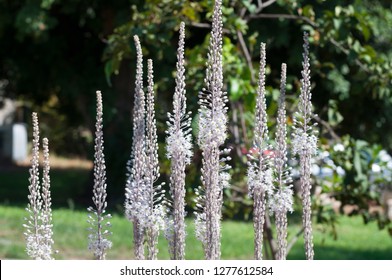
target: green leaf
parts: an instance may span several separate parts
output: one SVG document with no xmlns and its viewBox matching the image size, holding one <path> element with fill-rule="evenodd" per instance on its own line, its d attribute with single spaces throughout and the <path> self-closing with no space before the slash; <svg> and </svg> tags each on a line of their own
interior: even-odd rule
<svg viewBox="0 0 392 280">
<path fill-rule="evenodd" d="M 252 15 L 253 14 L 255 13 L 257 8 L 256 5 L 252 4 L 251 1 L 247 0 L 243 0 L 242 3 Z"/>
<path fill-rule="evenodd" d="M 338 28 L 339 30 L 342 23 L 342 20 L 337 18 L 334 18 L 333 21 L 334 28 L 338 30 Z"/>
<path fill-rule="evenodd" d="M 231 100 L 235 101 L 239 99 L 241 96 L 240 88 L 240 84 L 239 80 L 235 78 L 231 78 L 230 81 L 230 94 Z"/>
<path fill-rule="evenodd" d="M 309 18 L 313 18 L 315 15 L 315 13 L 312 5 L 305 5 L 307 6 L 303 7 L 302 12 L 305 17 Z"/>
<path fill-rule="evenodd" d="M 333 126 L 335 126 L 343 121 L 343 117 L 338 110 L 337 105 L 337 101 L 335 100 L 329 100 L 328 117 L 328 122 Z"/>
<path fill-rule="evenodd" d="M 113 62 L 112 60 L 108 60 L 105 65 L 104 70 L 107 83 L 111 88 L 112 85 L 111 80 L 111 76 L 113 73 Z"/>
<path fill-rule="evenodd" d="M 362 22 L 360 22 L 360 28 L 362 32 L 362 36 L 363 35 L 365 40 L 368 41 L 370 39 L 371 33 L 371 32 L 368 26 Z"/>
<path fill-rule="evenodd" d="M 335 9 L 335 15 L 338 16 L 340 15 L 342 11 L 342 7 L 340 6 L 336 6 Z"/>
<path fill-rule="evenodd" d="M 197 15 L 194 9 L 190 6 L 185 6 L 182 11 L 183 14 L 192 21 L 196 21 L 197 19 Z"/>
</svg>

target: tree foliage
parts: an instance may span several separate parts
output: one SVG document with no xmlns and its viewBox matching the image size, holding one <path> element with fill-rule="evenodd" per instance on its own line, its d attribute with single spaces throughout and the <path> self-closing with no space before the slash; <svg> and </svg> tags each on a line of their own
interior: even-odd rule
<svg viewBox="0 0 392 280">
<path fill-rule="evenodd" d="M 392 152 L 392 115 L 387 113 L 392 109 L 392 53 L 391 49 L 392 5 L 389 0 L 316 0 L 283 0 L 271 1 L 241 0 L 233 1 L 225 0 L 223 4 L 223 50 L 225 86 L 230 100 L 230 142 L 233 147 L 233 191 L 227 191 L 226 216 L 246 216 L 250 211 L 250 201 L 242 199 L 246 191 L 244 176 L 247 151 L 251 145 L 258 62 L 260 42 L 267 42 L 267 108 L 269 116 L 277 113 L 280 63 L 287 62 L 287 112 L 290 116 L 297 106 L 300 83 L 302 33 L 307 30 L 310 34 L 313 102 L 318 116 L 316 120 L 320 123 L 321 147 L 344 172 L 327 180 L 334 182 L 333 195 L 345 203 L 358 202 L 364 217 L 369 217 L 369 201 L 379 202 L 380 196 L 367 191 L 374 185 L 378 188 L 390 182 L 390 177 L 374 183 L 370 169 L 377 158 L 374 151 L 382 148 Z M 190 1 L 177 0 L 113 1 L 91 0 L 87 1 L 39 0 L 24 0 L 12 1 L 0 0 L 0 32 L 0 80 L 7 81 L 6 92 L 45 112 L 44 117 L 59 114 L 57 118 L 48 118 L 53 146 L 57 152 L 71 152 L 75 147 L 68 144 L 84 137 L 84 146 L 79 147 L 78 154 L 92 141 L 91 132 L 94 120 L 94 91 L 101 88 L 106 94 L 107 128 L 114 137 L 107 140 L 108 162 L 108 179 L 114 181 L 120 195 L 125 180 L 124 173 L 126 157 L 130 149 L 130 121 L 132 98 L 129 90 L 134 71 L 135 50 L 132 43 L 132 35 L 138 35 L 143 43 L 143 54 L 156 61 L 155 74 L 159 103 L 157 107 L 157 122 L 159 146 L 164 144 L 165 116 L 171 107 L 170 102 L 174 89 L 174 75 L 176 59 L 177 34 L 181 20 L 187 25 L 186 58 L 188 101 L 195 120 L 197 109 L 197 93 L 202 87 L 212 13 L 212 0 Z M 189 168 L 187 179 L 188 190 L 198 184 L 196 172 L 200 167 L 200 154 L 196 152 L 193 166 Z M 168 161 L 163 160 L 163 146 L 159 155 L 163 162 L 162 173 L 169 171 Z M 337 154 L 333 149 L 338 142 L 346 148 Z M 269 125 L 273 134 L 276 124 L 271 118 Z M 323 180 L 319 185 L 326 186 L 328 181 Z M 246 207 L 238 207 L 238 199 Z"/>
</svg>

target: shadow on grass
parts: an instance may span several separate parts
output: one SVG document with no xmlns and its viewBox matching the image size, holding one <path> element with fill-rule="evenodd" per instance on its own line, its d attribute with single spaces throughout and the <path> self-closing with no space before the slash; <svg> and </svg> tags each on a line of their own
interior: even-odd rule
<svg viewBox="0 0 392 280">
<path fill-rule="evenodd" d="M 51 184 L 52 204 L 53 208 L 64 207 L 73 208 L 77 205 L 86 203 L 83 198 L 90 180 L 90 170 L 81 168 L 53 168 L 50 172 Z M 11 166 L 13 167 L 3 168 L 0 169 L 0 180 L 1 184 L 0 193 L 0 203 L 4 205 L 17 206 L 25 207 L 28 201 L 27 200 L 29 181 L 29 168 L 27 167 Z"/>
</svg>

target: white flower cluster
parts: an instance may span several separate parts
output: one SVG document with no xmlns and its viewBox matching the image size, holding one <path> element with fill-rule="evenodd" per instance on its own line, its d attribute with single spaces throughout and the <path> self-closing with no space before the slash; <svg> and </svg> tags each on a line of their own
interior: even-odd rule
<svg viewBox="0 0 392 280">
<path fill-rule="evenodd" d="M 166 154 L 168 159 L 172 159 L 175 157 L 183 157 L 186 165 L 190 164 L 191 159 L 193 154 L 192 149 L 191 134 L 185 131 L 181 130 L 176 131 L 174 127 L 170 126 L 167 133 L 168 135 L 166 139 L 167 146 L 167 154 Z"/>
<path fill-rule="evenodd" d="M 160 175 L 159 171 L 158 150 L 157 131 L 155 113 L 155 99 L 153 75 L 153 63 L 151 59 L 148 59 L 147 68 L 148 68 L 147 75 L 147 95 L 146 118 L 146 163 L 145 178 L 147 185 L 146 193 L 147 193 L 146 216 L 145 220 L 140 220 L 142 225 L 146 228 L 147 239 L 148 259 L 156 259 L 158 251 L 158 238 L 160 230 L 164 229 L 165 216 L 167 215 L 167 207 L 165 199 L 165 192 L 162 188 L 163 184 L 155 184 Z"/>
<path fill-rule="evenodd" d="M 282 213 L 293 212 L 293 191 L 290 185 L 275 191 L 273 195 L 269 197 L 269 206 L 271 213 Z"/>
<path fill-rule="evenodd" d="M 29 181 L 30 181 L 28 198 L 29 202 L 26 210 L 29 215 L 26 219 L 25 217 L 26 224 L 23 225 L 25 229 L 26 247 L 26 252 L 31 258 L 41 260 L 52 260 L 53 248 L 52 250 L 53 241 L 51 201 L 50 183 L 49 170 L 50 172 L 49 153 L 49 145 L 47 137 L 43 139 L 43 155 L 44 159 L 43 164 L 43 171 L 42 188 L 41 190 L 39 179 L 39 127 L 37 113 L 32 113 L 33 131 L 33 147 Z"/>
<path fill-rule="evenodd" d="M 169 251 L 171 255 L 175 253 L 171 251 L 174 247 L 174 237 L 175 233 L 174 226 L 174 221 L 173 216 L 169 215 L 167 215 L 164 217 L 164 221 L 163 226 L 164 224 L 163 232 L 165 239 L 168 240 L 169 243 Z"/>
<path fill-rule="evenodd" d="M 206 233 L 207 235 L 206 220 L 206 214 L 203 212 L 196 214 L 195 225 L 195 234 L 197 239 L 205 246 L 207 245 L 207 240 Z"/>
<path fill-rule="evenodd" d="M 295 132 L 292 136 L 293 137 L 292 142 L 292 150 L 293 154 L 300 155 L 304 155 L 306 154 L 311 155 L 315 155 L 317 152 L 317 143 L 318 141 L 316 136 L 314 135 L 310 135 L 302 131 L 298 131 L 299 133 Z"/>
<path fill-rule="evenodd" d="M 221 147 L 224 143 L 227 137 L 227 101 L 228 103 L 227 93 L 223 91 L 222 38 L 222 0 L 215 0 L 212 21 L 212 27 L 209 45 L 206 75 L 205 82 L 206 88 L 202 90 L 199 95 L 198 143 L 201 149 L 203 158 L 202 160 L 201 177 L 202 185 L 199 189 L 199 194 L 197 200 L 196 222 L 197 226 L 196 233 L 197 237 L 202 241 L 206 259 L 220 259 L 220 241 L 221 235 L 220 231 L 221 209 L 223 201 L 223 188 L 229 188 L 229 176 L 227 171 L 230 167 L 225 163 L 230 158 L 225 156 L 229 151 L 228 149 L 221 151 Z"/>
<path fill-rule="evenodd" d="M 294 115 L 294 125 L 292 137 L 293 154 L 296 154 L 302 156 L 306 155 L 311 156 L 317 153 L 317 138 L 315 134 L 314 126 L 317 124 L 311 124 L 312 116 L 311 88 L 310 75 L 310 70 L 309 47 L 308 35 L 306 32 L 304 35 L 304 41 L 303 68 L 302 72 L 300 102 L 299 100 L 298 111 Z"/>
<path fill-rule="evenodd" d="M 287 144 L 286 113 L 285 99 L 286 85 L 286 75 L 287 67 L 284 62 L 281 67 L 281 76 L 280 95 L 278 107 L 277 125 L 276 134 L 276 154 L 274 160 L 274 192 L 269 198 L 269 206 L 271 214 L 275 214 L 275 221 L 278 243 L 277 258 L 281 260 L 286 259 L 287 237 L 287 212 L 293 210 L 293 201 L 292 178 L 290 172 L 291 169 L 287 167 Z"/>
<path fill-rule="evenodd" d="M 51 244 L 48 244 L 44 241 L 48 238 L 47 237 L 39 233 L 38 234 L 30 233 L 26 235 L 26 245 L 27 243 L 26 249 L 27 255 L 31 258 L 37 260 L 50 260 L 54 259 L 50 256 L 54 253 L 53 252 Z"/>
<path fill-rule="evenodd" d="M 108 229 L 104 230 L 103 228 L 111 227 L 111 222 L 102 223 L 105 219 L 107 220 L 111 218 L 111 214 L 105 214 L 106 211 L 104 210 L 99 214 L 96 209 L 90 207 L 87 209 L 90 213 L 88 216 L 87 222 L 92 226 L 88 228 L 89 233 L 88 236 L 88 250 L 92 252 L 96 259 L 101 259 L 101 260 L 105 259 L 106 253 L 112 246 L 112 243 L 107 237 L 112 234 Z"/>
<path fill-rule="evenodd" d="M 287 141 L 286 116 L 285 96 L 286 86 L 286 76 L 287 66 L 283 62 L 281 69 L 281 78 L 280 95 L 278 107 L 277 127 L 276 134 L 276 155 L 274 159 L 274 193 L 270 196 L 269 203 L 271 213 L 286 215 L 287 211 L 292 211 L 293 199 L 291 169 L 287 167 L 287 146 L 286 139 Z M 278 227 L 283 225 L 277 225 Z"/>
<path fill-rule="evenodd" d="M 111 242 L 106 237 L 112 233 L 105 228 L 112 226 L 109 222 L 104 223 L 104 220 L 112 218 L 110 214 L 105 214 L 107 205 L 106 199 L 107 195 L 106 188 L 106 169 L 104 153 L 103 124 L 103 108 L 102 95 L 100 91 L 96 91 L 97 105 L 96 123 L 95 140 L 94 169 L 93 203 L 95 208 L 89 207 L 88 223 L 92 226 L 87 229 L 91 232 L 88 237 L 88 249 L 94 253 L 95 258 L 101 260 L 105 259 L 106 253 L 111 246 Z"/>
<path fill-rule="evenodd" d="M 162 203 L 157 205 L 153 208 L 153 212 L 150 218 L 151 227 L 156 231 L 164 230 L 167 226 L 165 223 L 166 222 L 167 212 L 167 206 L 164 204 L 166 203 Z"/>
<path fill-rule="evenodd" d="M 185 77 L 185 63 L 184 56 L 185 34 L 185 25 L 182 21 L 180 28 L 179 46 L 177 52 L 177 67 L 176 86 L 173 101 L 173 112 L 168 114 L 169 121 L 167 123 L 168 126 L 166 143 L 167 155 L 168 159 L 173 159 L 173 157 L 182 157 L 186 165 L 189 165 L 192 155 L 192 145 L 190 112 L 186 114 L 186 100 Z"/>
<path fill-rule="evenodd" d="M 230 184 L 231 176 L 229 172 L 225 172 L 223 171 L 219 173 L 219 179 L 220 189 L 222 189 L 222 190 L 230 187 Z"/>
<path fill-rule="evenodd" d="M 47 138 L 43 138 L 43 167 L 42 188 L 42 192 L 41 196 L 42 196 L 43 206 L 41 214 L 42 226 L 41 224 L 42 229 L 42 233 L 45 250 L 49 260 L 51 259 L 52 251 L 52 245 L 54 244 L 53 237 L 53 228 L 52 219 L 51 200 L 50 182 L 50 178 L 49 171 L 50 173 L 49 151 L 49 141 Z"/>
<path fill-rule="evenodd" d="M 146 125 L 146 119 L 145 96 L 143 88 L 143 57 L 142 50 L 139 38 L 135 34 L 134 39 L 136 49 L 137 59 L 135 85 L 135 89 L 133 113 L 133 130 L 131 159 L 128 163 L 128 177 L 126 183 L 125 194 L 126 198 L 125 203 L 125 213 L 127 218 L 133 222 L 134 242 L 134 251 L 136 259 L 144 259 L 144 233 L 145 229 L 143 225 L 143 221 L 139 221 L 139 218 L 141 218 L 147 213 L 146 208 L 149 200 L 147 191 L 148 185 L 145 179 L 146 163 L 146 133 L 145 129 Z"/>
<path fill-rule="evenodd" d="M 214 4 L 213 18 L 209 49 L 205 82 L 206 86 L 199 94 L 199 103 L 200 107 L 199 111 L 198 134 L 198 144 L 204 151 L 209 146 L 219 146 L 223 145 L 227 137 L 227 109 L 226 103 L 228 102 L 227 93 L 223 91 L 223 76 L 222 53 L 222 0 L 216 0 Z"/>
<path fill-rule="evenodd" d="M 94 255 L 97 258 L 102 255 L 102 252 L 106 252 L 108 250 L 112 247 L 112 242 L 109 240 L 105 238 L 102 237 L 110 234 L 110 232 L 108 231 L 104 231 L 100 237 L 96 233 L 92 233 L 88 235 L 88 250 L 92 251 Z"/>
<path fill-rule="evenodd" d="M 250 163 L 248 168 L 247 177 L 248 188 L 249 190 L 249 194 L 252 198 L 254 195 L 254 193 L 264 193 L 268 195 L 272 194 L 273 188 L 273 174 L 272 169 L 268 169 L 262 170 L 254 163 Z"/>
<path fill-rule="evenodd" d="M 195 190 L 195 196 L 196 194 L 194 201 L 196 205 L 195 218 L 195 234 L 197 239 L 202 242 L 203 246 L 207 246 L 206 227 L 206 222 L 205 201 L 205 192 L 202 186 L 198 186 Z"/>
<path fill-rule="evenodd" d="M 172 206 L 170 210 L 171 218 L 167 220 L 168 224 L 165 227 L 165 236 L 169 242 L 169 251 L 172 259 L 185 259 L 185 243 L 186 229 L 185 218 L 186 214 L 185 209 L 185 167 L 190 164 L 193 153 L 192 152 L 191 117 L 190 112 L 186 113 L 185 65 L 184 51 L 185 45 L 185 24 L 183 21 L 180 26 L 180 32 L 177 52 L 176 77 L 176 85 L 173 100 L 173 112 L 168 114 L 169 121 L 167 123 L 168 126 L 166 142 L 166 156 L 171 160 L 170 171 L 170 190 Z"/>
<path fill-rule="evenodd" d="M 147 229 L 149 228 L 155 231 L 163 230 L 166 227 L 165 222 L 167 214 L 168 208 L 167 202 L 165 199 L 165 192 L 162 188 L 163 184 L 159 184 L 154 187 L 151 199 L 150 204 L 146 203 L 140 203 L 139 208 L 135 214 L 138 218 L 138 220 L 142 227 Z M 151 187 L 151 185 L 147 184 L 147 187 Z M 151 195 L 151 193 L 148 194 Z"/>
<path fill-rule="evenodd" d="M 260 43 L 260 64 L 257 94 L 256 97 L 255 120 L 253 143 L 253 147 L 248 155 L 248 167 L 247 176 L 248 192 L 249 196 L 253 198 L 254 213 L 253 220 L 255 235 L 255 242 L 254 255 L 255 259 L 260 260 L 262 259 L 263 230 L 264 226 L 267 196 L 271 195 L 273 190 L 273 173 L 271 167 L 271 158 L 269 154 L 272 149 L 269 143 L 266 106 L 265 88 L 266 68 L 266 47 L 264 43 Z"/>
<path fill-rule="evenodd" d="M 310 171 L 311 166 L 310 162 L 312 157 L 317 151 L 317 138 L 315 135 L 314 127 L 316 124 L 311 124 L 312 116 L 312 112 L 310 72 L 309 43 L 308 33 L 304 33 L 304 41 L 303 66 L 301 84 L 301 91 L 298 109 L 294 117 L 294 126 L 292 138 L 293 153 L 299 155 L 300 169 L 300 180 L 302 196 L 303 214 L 303 222 L 306 257 L 308 260 L 312 260 L 314 256 L 311 214 L 311 184 L 310 180 L 311 170 Z"/>
<path fill-rule="evenodd" d="M 201 107 L 199 111 L 199 118 L 198 127 L 199 130 L 198 135 L 198 144 L 202 149 L 206 149 L 209 146 L 218 146 L 223 145 L 227 137 L 227 131 L 226 133 L 227 127 L 227 110 L 217 110 L 214 115 L 211 109 Z M 203 90 L 204 94 L 209 92 L 207 90 Z"/>
<path fill-rule="evenodd" d="M 126 196 L 125 209 L 127 218 L 134 223 L 134 243 L 135 257 L 138 259 L 145 259 L 144 250 L 144 243 L 147 242 L 148 259 L 156 259 L 158 251 L 157 247 L 159 231 L 165 227 L 164 224 L 167 213 L 168 203 L 165 199 L 165 192 L 162 188 L 163 184 L 156 184 L 160 174 L 159 169 L 158 151 L 157 132 L 155 114 L 155 99 L 153 75 L 153 63 L 150 58 L 147 62 L 147 95 L 145 96 L 143 85 L 143 56 L 140 41 L 138 37 L 134 36 L 137 54 L 137 61 L 133 122 L 133 141 L 131 159 L 128 165 L 129 175 L 126 185 Z"/>
<path fill-rule="evenodd" d="M 260 48 L 260 66 L 257 95 L 256 98 L 255 123 L 253 145 L 252 153 L 248 153 L 248 170 L 247 174 L 248 180 L 248 192 L 252 198 L 255 192 L 260 194 L 271 193 L 273 187 L 272 184 L 272 170 L 270 167 L 270 157 L 268 154 L 272 148 L 268 143 L 269 139 L 268 135 L 267 116 L 266 107 L 265 88 L 266 54 L 266 47 L 264 43 L 261 43 Z"/>
</svg>

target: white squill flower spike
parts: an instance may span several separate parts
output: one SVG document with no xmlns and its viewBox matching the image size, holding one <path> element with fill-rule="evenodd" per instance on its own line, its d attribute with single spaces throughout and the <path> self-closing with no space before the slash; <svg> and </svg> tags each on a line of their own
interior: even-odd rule
<svg viewBox="0 0 392 280">
<path fill-rule="evenodd" d="M 251 152 L 248 155 L 248 166 L 247 179 L 249 194 L 253 199 L 254 203 L 253 217 L 254 229 L 254 258 L 258 260 L 262 260 L 263 231 L 264 227 L 267 196 L 272 190 L 272 172 L 269 153 L 270 153 L 272 149 L 268 143 L 269 139 L 268 132 L 266 107 L 265 88 L 266 54 L 266 47 L 264 43 L 261 43 L 260 48 L 260 67 L 257 94 L 256 98 L 255 119 L 255 123 L 253 145 Z"/>
<path fill-rule="evenodd" d="M 144 235 L 145 229 L 141 220 L 146 216 L 146 210 L 148 207 L 148 195 L 146 191 L 145 173 L 146 167 L 145 140 L 145 97 L 143 89 L 143 58 L 141 46 L 139 38 L 135 34 L 134 39 L 137 55 L 135 87 L 133 114 L 133 139 L 131 157 L 128 163 L 128 178 L 126 184 L 126 196 L 125 207 L 126 217 L 133 222 L 134 254 L 136 259 L 140 260 L 144 259 Z"/>
<path fill-rule="evenodd" d="M 164 229 L 164 225 L 167 209 L 164 196 L 166 194 L 162 188 L 163 184 L 155 184 L 160 175 L 159 171 L 158 150 L 157 132 L 155 114 L 155 101 L 154 92 L 153 69 L 153 63 L 150 58 L 147 62 L 148 67 L 147 76 L 148 83 L 147 87 L 146 112 L 146 162 L 145 177 L 146 191 L 148 202 L 146 205 L 148 206 L 145 212 L 147 216 L 144 218 L 140 219 L 146 229 L 147 247 L 148 254 L 147 259 L 156 261 L 158 252 L 158 239 L 160 230 Z"/>
<path fill-rule="evenodd" d="M 173 100 L 173 112 L 168 114 L 169 121 L 167 122 L 168 126 L 166 142 L 167 152 L 167 157 L 171 160 L 170 175 L 170 192 L 173 205 L 171 215 L 171 221 L 166 228 L 166 236 L 169 241 L 169 251 L 172 259 L 181 260 L 185 258 L 185 235 L 186 237 L 185 220 L 186 213 L 185 210 L 185 166 L 190 164 L 192 153 L 191 119 L 190 114 L 186 112 L 185 66 L 184 52 L 185 38 L 185 25 L 182 21 L 180 29 L 179 43 L 177 53 L 177 64 L 176 85 Z"/>
<path fill-rule="evenodd" d="M 41 190 L 39 175 L 39 126 L 37 113 L 32 113 L 33 135 L 33 146 L 29 181 L 30 183 L 28 188 L 29 190 L 28 200 L 29 200 L 26 210 L 29 216 L 25 218 L 26 223 L 22 225 L 25 227 L 26 251 L 29 257 L 38 260 L 52 260 L 53 248 L 52 250 L 53 240 L 53 232 L 51 202 L 50 181 L 49 170 L 50 172 L 49 157 L 49 146 L 47 137 L 43 139 L 43 175 L 42 188 Z"/>
<path fill-rule="evenodd" d="M 316 124 L 312 124 L 312 113 L 310 71 L 309 44 L 308 34 L 304 32 L 304 39 L 303 68 L 302 72 L 300 102 L 299 100 L 298 111 L 294 116 L 294 126 L 292 138 L 293 148 L 293 152 L 299 156 L 300 168 L 300 177 L 303 211 L 303 222 L 306 258 L 311 261 L 314 257 L 312 229 L 311 214 L 311 199 L 310 195 L 311 185 L 310 179 L 311 171 L 311 161 L 312 157 L 317 151 L 317 137 L 315 136 L 314 125 Z"/>
<path fill-rule="evenodd" d="M 106 188 L 106 168 L 104 155 L 103 124 L 103 108 L 102 95 L 100 91 L 96 91 L 97 105 L 97 111 L 96 120 L 94 165 L 94 174 L 93 199 L 94 206 L 88 208 L 89 213 L 88 217 L 88 221 L 90 225 L 88 239 L 88 249 L 93 252 L 95 258 L 99 260 L 104 260 L 108 249 L 110 249 L 112 244 L 110 240 L 106 237 L 112 233 L 106 228 L 111 226 L 109 222 L 103 222 L 106 220 L 111 218 L 111 214 L 106 214 L 107 201 L 106 200 L 107 195 Z"/>
<path fill-rule="evenodd" d="M 199 97 L 199 120 L 198 125 L 199 129 L 198 138 L 198 143 L 202 151 L 202 162 L 201 177 L 202 185 L 199 189 L 200 197 L 197 198 L 196 224 L 201 227 L 196 229 L 196 235 L 202 242 L 206 259 L 220 259 L 220 240 L 221 236 L 220 223 L 222 212 L 221 210 L 223 201 L 223 187 L 229 187 L 228 181 L 229 177 L 228 173 L 222 176 L 222 172 L 227 173 L 229 167 L 226 163 L 228 150 L 220 150 L 227 137 L 227 96 L 223 89 L 222 45 L 222 0 L 216 0 L 214 6 L 212 25 L 208 56 L 207 67 L 205 82 L 206 88 L 201 91 Z"/>
<path fill-rule="evenodd" d="M 287 145 L 286 138 L 287 134 L 286 123 L 285 95 L 286 81 L 286 64 L 282 64 L 281 75 L 280 97 L 279 99 L 277 123 L 276 138 L 276 148 L 274 162 L 274 192 L 271 196 L 269 201 L 271 213 L 275 213 L 275 223 L 276 227 L 278 244 L 277 259 L 282 260 L 286 260 L 287 248 L 287 211 L 293 212 L 293 201 L 292 180 L 290 170 L 287 165 Z"/>
</svg>

